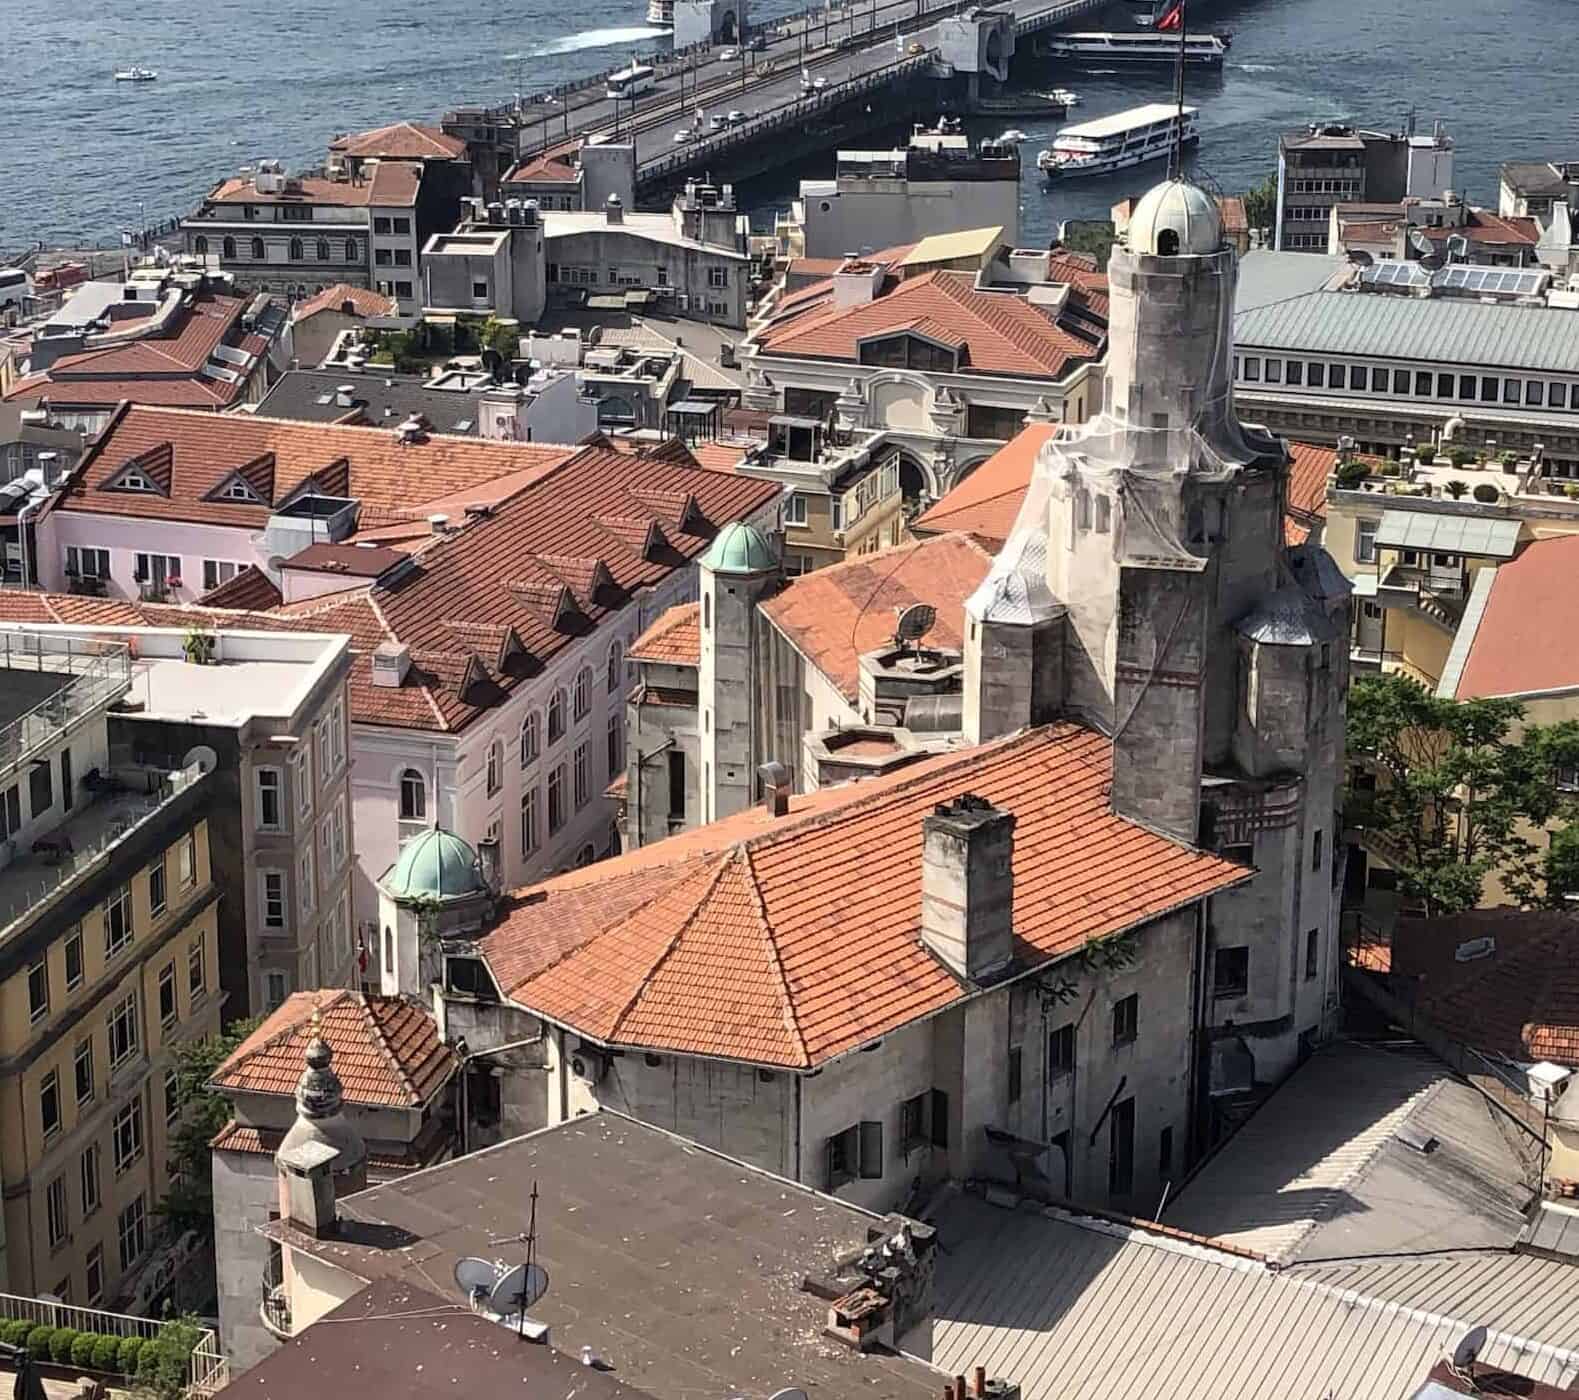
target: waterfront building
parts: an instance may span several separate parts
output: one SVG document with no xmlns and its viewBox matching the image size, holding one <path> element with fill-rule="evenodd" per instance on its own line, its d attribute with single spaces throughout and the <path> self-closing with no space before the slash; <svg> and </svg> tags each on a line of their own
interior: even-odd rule
<svg viewBox="0 0 1579 1400">
<path fill-rule="evenodd" d="M 1284 133 L 1279 142 L 1277 197 L 1273 245 L 1276 250 L 1321 252 L 1328 248 L 1331 207 L 1340 203 L 1388 203 L 1410 198 L 1439 199 L 1453 188 L 1454 142 L 1437 121 L 1430 135 L 1415 135 L 1412 122 L 1404 133 L 1383 133 L 1335 123 L 1311 124 L 1302 130 Z"/>
<path fill-rule="evenodd" d="M 179 1265 L 185 1260 L 164 1250 L 158 1206 L 170 1185 L 169 1144 L 180 1122 L 173 1048 L 219 1031 L 222 1006 L 215 861 L 233 858 L 212 839 L 215 779 L 196 755 L 177 768 L 142 764 L 111 746 L 111 708 L 135 692 L 137 662 L 128 643 L 77 635 L 7 634 L 0 646 L 0 683 L 5 719 L 0 795 L 6 835 L 0 881 L 0 1175 L 4 1188 L 0 1289 L 97 1307 L 125 1303 L 147 1312 L 168 1289 L 150 1269 L 156 1250 Z"/>
<path fill-rule="evenodd" d="M 1558 160 L 1546 161 L 1509 161 L 1500 166 L 1498 212 L 1505 217 L 1530 216 L 1543 219 L 1551 214 L 1556 204 L 1569 202 L 1575 183 L 1579 181 L 1579 160 Z"/>
<path fill-rule="evenodd" d="M 1326 253 L 1336 255 L 1364 254 L 1376 261 L 1406 261 L 1441 253 L 1450 263 L 1520 268 L 1536 263 L 1540 229 L 1534 217 L 1508 216 L 1469 207 L 1457 193 L 1450 191 L 1440 199 L 1412 199 L 1390 204 L 1335 204 L 1331 210 Z"/>
<path fill-rule="evenodd" d="M 293 305 L 290 318 L 293 363 L 305 367 L 318 366 L 326 360 L 348 330 L 362 331 L 400 328 L 404 323 L 397 301 L 390 295 L 337 282 L 315 295 Z"/>
<path fill-rule="evenodd" d="M 996 229 L 937 237 L 878 257 L 848 259 L 827 279 L 780 299 L 772 318 L 751 336 L 743 406 L 782 416 L 781 430 L 741 468 L 782 481 L 816 505 L 830 532 L 850 528 L 832 515 L 850 467 L 896 461 L 902 495 L 910 508 L 941 495 L 1017 433 L 1028 417 L 1077 425 L 1100 408 L 1108 306 L 1106 279 L 1088 262 L 1066 254 L 1006 249 Z M 843 541 L 790 535 L 788 549 L 816 566 L 844 556 Z M 976 271 L 953 270 L 959 260 Z"/>
</svg>

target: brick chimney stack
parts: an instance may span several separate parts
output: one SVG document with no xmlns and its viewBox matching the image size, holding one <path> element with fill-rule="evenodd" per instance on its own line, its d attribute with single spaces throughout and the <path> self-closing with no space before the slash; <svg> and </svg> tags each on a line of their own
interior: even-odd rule
<svg viewBox="0 0 1579 1400">
<path fill-rule="evenodd" d="M 923 819 L 921 940 L 956 976 L 976 982 L 1006 967 L 1013 958 L 1013 836 L 1015 817 L 977 796 L 967 794 L 938 807 Z"/>
</svg>

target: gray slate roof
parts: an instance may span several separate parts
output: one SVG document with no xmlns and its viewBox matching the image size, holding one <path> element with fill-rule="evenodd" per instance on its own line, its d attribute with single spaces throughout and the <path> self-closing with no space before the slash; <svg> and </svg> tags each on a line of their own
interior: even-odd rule
<svg viewBox="0 0 1579 1400">
<path fill-rule="evenodd" d="M 258 416 L 331 424 L 359 412 L 368 425 L 392 427 L 414 414 L 424 415 L 436 433 L 476 436 L 479 407 L 475 393 L 428 389 L 415 377 L 359 374 L 341 369 L 329 371 L 292 370 L 283 375 L 258 407 Z M 341 385 L 353 386 L 351 407 L 336 402 L 335 391 Z"/>
<path fill-rule="evenodd" d="M 1511 370 L 1579 374 L 1579 312 L 1565 308 L 1529 307 L 1449 299 L 1419 299 L 1367 293 L 1317 291 L 1275 303 L 1239 309 L 1235 324 L 1235 343 L 1244 349 L 1492 367 Z"/>
</svg>

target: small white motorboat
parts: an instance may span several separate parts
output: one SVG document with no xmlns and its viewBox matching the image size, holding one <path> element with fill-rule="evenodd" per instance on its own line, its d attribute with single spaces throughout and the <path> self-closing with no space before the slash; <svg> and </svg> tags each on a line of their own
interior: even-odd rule
<svg viewBox="0 0 1579 1400">
<path fill-rule="evenodd" d="M 1067 108 L 1079 104 L 1081 99 L 1078 93 L 1065 88 L 1058 88 L 1053 90 L 1048 94 L 1054 101 Z"/>
<path fill-rule="evenodd" d="M 128 68 L 115 71 L 114 78 L 116 82 L 150 82 L 157 79 L 158 75 L 156 70 L 134 65 Z"/>
</svg>

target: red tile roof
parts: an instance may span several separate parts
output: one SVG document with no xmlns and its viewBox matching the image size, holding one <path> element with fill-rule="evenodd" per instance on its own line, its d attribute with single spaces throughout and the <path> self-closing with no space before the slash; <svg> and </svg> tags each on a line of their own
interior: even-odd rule
<svg viewBox="0 0 1579 1400">
<path fill-rule="evenodd" d="M 926 644 L 945 650 L 963 647 L 965 601 L 985 577 L 993 556 L 968 534 L 952 533 L 849 560 L 796 578 L 778 594 L 761 605 L 765 617 L 854 705 L 859 701 L 859 656 L 891 642 L 898 613 L 908 606 L 923 602 L 937 608 L 937 619 Z"/>
<path fill-rule="evenodd" d="M 1290 545 L 1303 542 L 1312 527 L 1324 521 L 1326 514 L 1326 483 L 1336 464 L 1336 449 L 1328 446 L 1289 441 L 1288 446 L 1292 460 L 1286 505 L 1285 538 Z"/>
<path fill-rule="evenodd" d="M 398 313 L 398 304 L 395 299 L 373 290 L 340 283 L 329 287 L 303 302 L 298 303 L 292 313 L 292 323 L 299 322 L 325 311 L 345 313 L 348 306 L 350 315 L 363 318 L 391 317 Z"/>
<path fill-rule="evenodd" d="M 579 184 L 581 179 L 580 169 L 568 160 L 553 154 L 545 154 L 516 165 L 502 178 L 501 184 L 506 185 L 514 183 L 554 183 Z"/>
<path fill-rule="evenodd" d="M 232 1118 L 209 1143 L 211 1150 L 235 1152 L 273 1157 L 284 1139 L 286 1130 L 241 1124 Z M 449 1149 L 448 1135 L 428 1130 L 398 1156 L 379 1151 L 369 1151 L 367 1165 L 374 1171 L 392 1172 L 417 1170 L 432 1163 L 430 1158 L 436 1154 L 423 1148 L 441 1147 L 446 1155 Z"/>
<path fill-rule="evenodd" d="M 320 543 L 311 546 L 291 556 L 283 566 L 293 570 L 338 574 L 360 579 L 376 578 L 411 556 L 407 551 L 384 547 L 349 544 Z"/>
<path fill-rule="evenodd" d="M 660 616 L 632 645 L 628 654 L 630 659 L 674 665 L 698 666 L 700 658 L 700 603 L 688 603 L 672 607 Z"/>
<path fill-rule="evenodd" d="M 722 439 L 714 439 L 690 444 L 690 451 L 700 465 L 710 470 L 725 471 L 734 471 L 753 443 L 748 440 L 731 441 Z"/>
<path fill-rule="evenodd" d="M 361 501 L 364 511 L 410 511 L 415 487 L 423 497 L 451 491 L 473 491 L 496 479 L 523 472 L 542 474 L 566 459 L 575 450 L 567 446 L 492 442 L 476 438 L 435 435 L 404 445 L 389 428 L 315 424 L 245 415 L 214 415 L 134 405 L 113 420 L 86 454 L 57 509 L 261 529 L 276 506 L 316 476 L 328 494 L 347 494 Z M 169 495 L 107 489 L 125 466 L 151 453 L 170 457 Z M 262 503 L 213 499 L 216 493 L 238 472 L 248 479 Z"/>
<path fill-rule="evenodd" d="M 962 1000 L 966 989 L 919 941 L 922 819 L 940 803 L 973 792 L 1016 814 L 1014 869 L 1016 957 L 1026 969 L 1079 949 L 1086 941 L 1138 925 L 1251 877 L 1247 869 L 1163 838 L 1111 813 L 1111 741 L 1073 725 L 1062 723 L 924 761 L 897 773 L 792 799 L 789 816 L 775 819 L 760 807 L 521 892 L 481 946 L 506 995 L 521 1005 L 606 1043 L 807 1069 Z"/>
<path fill-rule="evenodd" d="M 331 151 L 362 158 L 407 159 L 462 159 L 466 153 L 465 141 L 445 134 L 440 128 L 403 121 L 364 132 L 336 137 L 328 145 Z"/>
<path fill-rule="evenodd" d="M 1455 1041 L 1516 1061 L 1548 1060 L 1579 1069 L 1579 921 L 1566 912 L 1490 909 L 1437 919 L 1400 920 L 1393 939 L 1392 972 L 1421 980 L 1414 1002 L 1427 1021 Z M 1495 942 L 1495 952 L 1460 964 L 1454 955 L 1460 945 L 1487 936 Z"/>
<path fill-rule="evenodd" d="M 334 1051 L 333 1068 L 340 1079 L 347 1102 L 373 1106 L 423 1107 L 449 1079 L 458 1063 L 452 1051 L 439 1040 L 436 1022 L 428 1011 L 403 999 L 342 990 L 298 991 L 268 1017 L 214 1073 L 211 1083 L 222 1090 L 293 1095 L 303 1069 L 306 1047 L 319 1034 Z"/>
<path fill-rule="evenodd" d="M 827 306 L 765 331 L 760 341 L 762 353 L 856 362 L 862 339 L 910 330 L 965 349 L 962 372 L 1059 379 L 1077 364 L 1095 358 L 1095 346 L 1066 331 L 1044 311 L 1018 295 L 976 290 L 971 274 L 937 271 L 904 281 L 869 303 L 843 307 Z"/>
<path fill-rule="evenodd" d="M 224 609 L 263 610 L 279 606 L 283 600 L 280 591 L 265 573 L 255 565 L 249 565 L 231 578 L 200 597 L 198 601 L 199 606 Z"/>
<path fill-rule="evenodd" d="M 355 180 L 336 180 L 318 176 L 289 177 L 285 189 L 277 192 L 259 192 L 254 177 L 238 177 L 224 180 L 206 196 L 206 202 L 212 204 L 293 204 L 347 207 L 385 206 L 400 207 L 415 205 L 424 171 L 420 162 L 383 160 Z"/>
<path fill-rule="evenodd" d="M 1535 540 L 1512 560 L 1497 567 L 1479 623 L 1468 617 L 1462 626 L 1474 628 L 1455 693 L 1459 700 L 1579 689 L 1579 618 L 1573 607 L 1574 582 L 1579 579 L 1579 534 Z"/>
<path fill-rule="evenodd" d="M 955 530 L 968 532 L 996 547 L 1005 542 L 1018 516 L 1041 447 L 1053 437 L 1057 424 L 1030 424 L 912 522 L 912 531 L 920 536 Z"/>
</svg>

